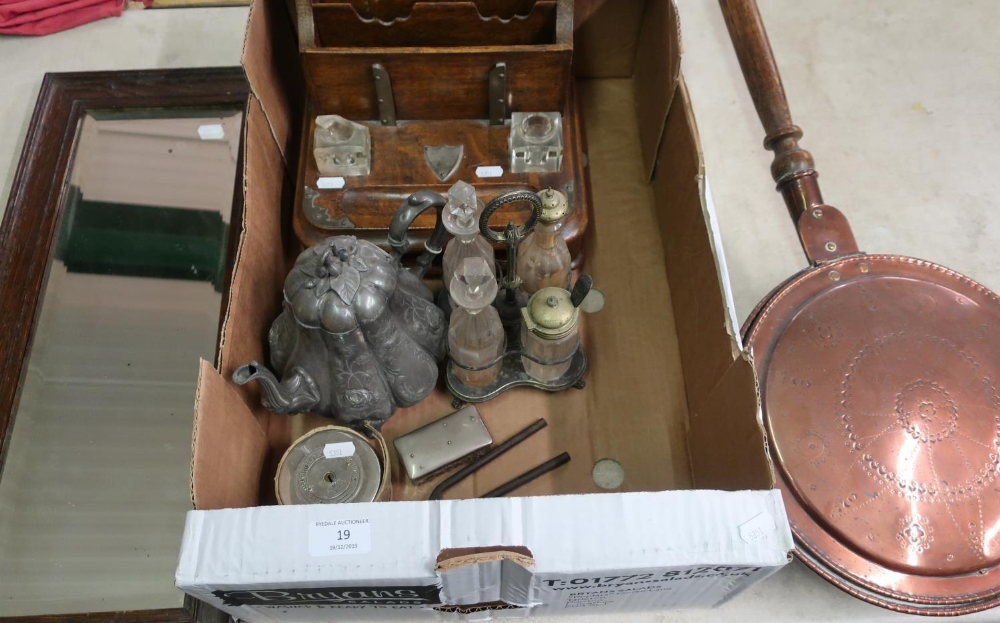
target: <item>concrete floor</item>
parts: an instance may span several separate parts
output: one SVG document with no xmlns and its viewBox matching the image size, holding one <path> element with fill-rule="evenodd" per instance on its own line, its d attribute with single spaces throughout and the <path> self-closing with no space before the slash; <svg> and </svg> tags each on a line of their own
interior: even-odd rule
<svg viewBox="0 0 1000 623">
<path fill-rule="evenodd" d="M 1000 4 L 990 0 L 964 0 L 944 4 L 930 0 L 843 0 L 805 3 L 792 0 L 759 0 L 783 74 L 795 121 L 806 130 L 804 146 L 815 154 L 826 200 L 849 215 L 861 248 L 873 252 L 895 252 L 929 259 L 969 275 L 999 290 L 1000 218 L 993 217 L 1000 189 L 1000 123 L 994 109 L 1000 98 L 1000 41 L 993 32 L 1000 16 Z M 684 36 L 683 68 L 693 100 L 731 276 L 737 317 L 741 321 L 762 296 L 806 263 L 768 173 L 769 156 L 760 146 L 762 133 L 740 75 L 716 3 L 705 0 L 678 0 Z M 0 97 L 0 175 L 6 175 L 0 198 L 5 201 L 43 71 L 237 64 L 246 8 L 128 12 L 125 16 L 42 39 L 0 38 L 0 69 L 6 79 Z M 819 622 L 921 621 L 868 606 L 834 589 L 796 562 L 719 610 L 565 619 L 583 622 L 702 623 L 722 621 Z M 958 619 L 964 621 L 996 621 L 1000 616 L 996 611 Z"/>
<path fill-rule="evenodd" d="M 996 244 L 1000 239 L 1000 218 L 996 217 L 1000 185 L 1000 150 L 1000 122 L 995 110 L 1000 98 L 1000 43 L 991 26 L 1000 18 L 1000 3 L 983 0 L 942 3 L 932 1 L 848 0 L 803 3 L 786 0 L 759 0 L 781 71 L 795 122 L 806 132 L 801 144 L 814 155 L 825 200 L 848 215 L 860 247 L 867 252 L 904 254 L 937 262 L 980 281 L 995 291 L 1000 289 Z M 795 233 L 767 171 L 772 156 L 761 147 L 763 136 L 716 3 L 699 0 L 679 0 L 685 50 L 681 66 L 690 89 L 719 218 L 740 321 L 772 287 L 806 265 Z"/>
</svg>

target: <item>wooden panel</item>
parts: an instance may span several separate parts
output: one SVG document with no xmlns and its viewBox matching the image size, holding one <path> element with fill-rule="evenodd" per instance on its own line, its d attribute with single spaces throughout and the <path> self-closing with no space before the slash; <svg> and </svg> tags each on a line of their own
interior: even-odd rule
<svg viewBox="0 0 1000 623">
<path fill-rule="evenodd" d="M 491 45 L 530 45 L 555 43 L 556 4 L 554 0 L 537 2 L 530 13 L 505 20 L 499 17 L 487 18 L 482 16 L 472 2 L 417 3 L 409 16 L 388 23 L 378 19 L 363 19 L 349 3 L 319 3 L 312 5 L 317 39 L 320 46 L 354 47 L 399 47 L 422 46 L 440 47 L 477 46 L 487 42 Z"/>
<path fill-rule="evenodd" d="M 473 184 L 484 203 L 509 190 L 529 188 L 535 191 L 550 187 L 568 191 L 572 210 L 561 231 L 577 264 L 582 260 L 583 236 L 589 220 L 589 197 L 583 159 L 585 144 L 580 125 L 581 114 L 576 106 L 571 106 L 563 116 L 564 150 L 562 169 L 557 173 L 514 174 L 509 171 L 508 126 L 491 126 L 484 120 L 429 121 L 405 122 L 395 127 L 369 123 L 373 145 L 372 172 L 366 177 L 346 177 L 343 190 L 317 190 L 318 171 L 312 154 L 313 116 L 307 109 L 297 186 L 294 223 L 297 235 L 306 247 L 333 235 L 354 235 L 385 247 L 388 224 L 399 205 L 414 191 L 428 189 L 444 194 L 458 179 Z M 424 145 L 459 145 L 464 145 L 463 158 L 456 172 L 445 182 L 439 181 L 425 161 L 423 151 Z M 428 211 L 417 218 L 410 228 L 411 252 L 418 253 L 434 225 L 434 212 Z M 498 230 L 510 219 L 520 222 L 526 218 L 527 206 L 515 205 L 497 212 L 490 222 Z M 505 174 L 497 178 L 478 179 L 475 173 L 477 166 L 502 165 Z M 306 208 L 313 213 L 313 223 L 304 216 Z M 325 221 L 326 225 L 316 226 L 315 221 Z"/>
<path fill-rule="evenodd" d="M 313 3 L 308 0 L 296 0 L 300 52 L 309 94 L 317 114 L 336 113 L 354 120 L 378 119 L 377 101 L 371 67 L 377 63 L 385 67 L 391 78 L 396 112 L 398 119 L 475 119 L 488 117 L 488 73 L 498 62 L 507 64 L 508 111 L 564 111 L 570 86 L 573 37 L 573 0 L 555 0 L 554 43 L 535 45 L 503 45 L 486 39 L 476 46 L 349 47 L 337 42 L 337 47 L 317 47 Z M 553 0 L 544 0 L 535 5 L 535 12 L 540 11 Z M 462 6 L 460 1 L 430 4 Z M 328 5 L 318 2 L 315 9 L 322 10 Z M 412 34 L 426 42 L 426 34 Z M 508 6 L 497 0 L 496 7 Z"/>
<path fill-rule="evenodd" d="M 502 19 L 509 19 L 517 15 L 527 15 L 536 4 L 536 0 L 436 0 L 430 3 L 423 0 L 381 0 L 374 2 L 370 0 L 316 0 L 316 4 L 344 5 L 352 7 L 362 19 L 377 19 L 385 22 L 408 17 L 420 4 L 435 4 L 439 5 L 460 3 L 473 5 L 483 17 L 498 17 Z"/>
<path fill-rule="evenodd" d="M 499 61 L 507 64 L 509 111 L 564 111 L 570 80 L 571 47 L 560 45 L 545 46 L 495 47 L 472 49 L 431 48 L 311 49 L 303 53 L 303 63 L 312 101 L 317 114 L 338 114 L 353 120 L 378 119 L 378 108 L 371 66 L 377 63 L 382 64 L 390 75 L 397 117 L 401 119 L 488 119 L 488 73 Z"/>
</svg>

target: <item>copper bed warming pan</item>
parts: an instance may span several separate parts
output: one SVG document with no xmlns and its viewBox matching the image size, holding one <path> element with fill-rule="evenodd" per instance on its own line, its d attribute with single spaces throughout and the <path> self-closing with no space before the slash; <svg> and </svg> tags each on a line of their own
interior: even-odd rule
<svg viewBox="0 0 1000 623">
<path fill-rule="evenodd" d="M 823 203 L 811 155 L 797 144 L 803 132 L 793 124 L 767 36 L 754 0 L 719 0 L 746 81 L 766 133 L 764 147 L 775 152 L 771 173 L 797 226 L 802 245 L 811 265 L 772 292 L 749 317 L 743 331 L 760 383 L 763 416 L 776 483 L 782 491 L 797 546 L 797 555 L 820 575 L 857 598 L 894 610 L 924 615 L 956 615 L 987 609 L 1000 603 L 1000 489 L 997 466 L 1000 453 L 1000 298 L 977 282 L 928 261 L 892 255 L 870 255 L 859 252 L 847 220 L 840 211 Z"/>
</svg>

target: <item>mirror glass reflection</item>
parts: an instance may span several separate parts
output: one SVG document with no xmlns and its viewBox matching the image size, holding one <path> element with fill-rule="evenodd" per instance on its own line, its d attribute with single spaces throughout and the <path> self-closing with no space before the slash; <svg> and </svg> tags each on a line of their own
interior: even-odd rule
<svg viewBox="0 0 1000 623">
<path fill-rule="evenodd" d="M 214 361 L 223 295 L 242 112 L 237 110 L 165 111 L 122 117 L 92 113 L 82 123 L 51 264 L 0 477 L 0 616 L 180 608 L 184 597 L 172 585 L 186 510 L 190 510 L 189 476 L 193 405 L 199 357 Z"/>
</svg>

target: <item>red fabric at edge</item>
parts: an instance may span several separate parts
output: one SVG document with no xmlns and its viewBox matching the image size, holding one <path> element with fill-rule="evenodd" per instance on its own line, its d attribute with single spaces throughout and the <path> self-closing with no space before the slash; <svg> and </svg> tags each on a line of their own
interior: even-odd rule
<svg viewBox="0 0 1000 623">
<path fill-rule="evenodd" d="M 108 17 L 121 15 L 125 0 L 0 0 L 0 34 L 29 35 L 44 35 L 72 28 L 89 22 Z"/>
</svg>

